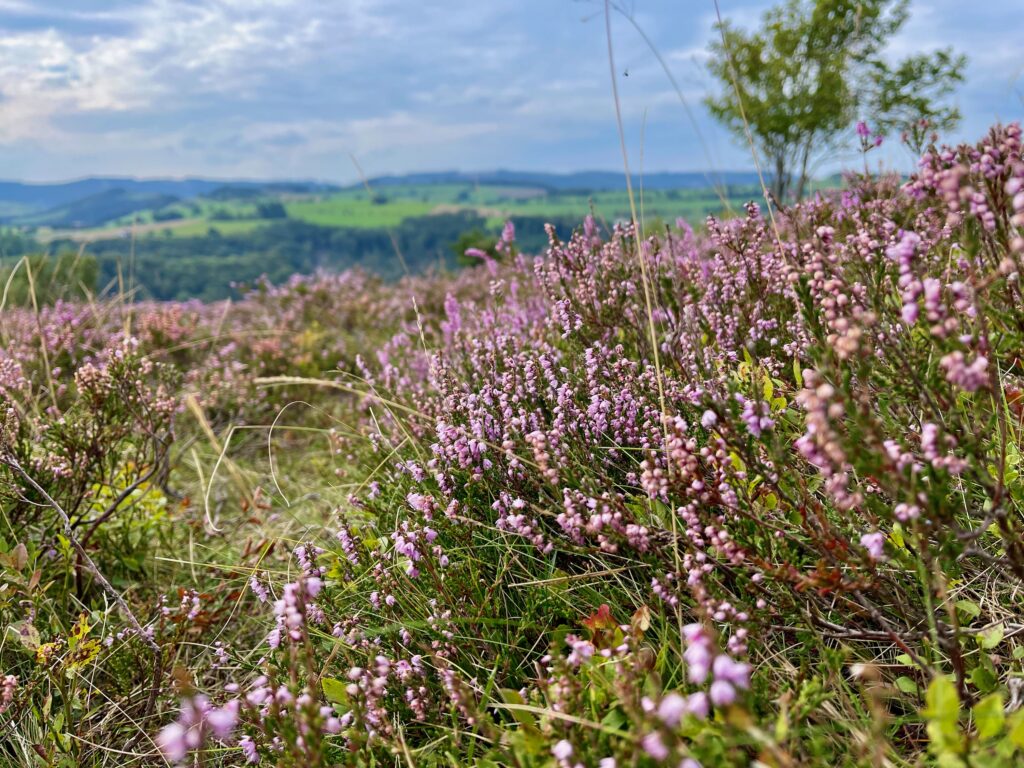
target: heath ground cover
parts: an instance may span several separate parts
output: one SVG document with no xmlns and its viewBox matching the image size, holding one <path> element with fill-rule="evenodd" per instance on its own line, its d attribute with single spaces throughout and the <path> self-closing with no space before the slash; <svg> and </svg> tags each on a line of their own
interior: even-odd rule
<svg viewBox="0 0 1024 768">
<path fill-rule="evenodd" d="M 0 762 L 12 765 L 227 765 L 742 766 L 1012 766 L 1024 757 L 1022 584 L 1024 560 L 1020 439 L 1024 406 L 1024 315 L 1020 274 L 1024 252 L 1024 176 L 1019 125 L 997 126 L 975 146 L 930 147 L 911 180 L 851 176 L 843 191 L 770 213 L 753 202 L 736 218 L 648 231 L 629 225 L 606 231 L 590 218 L 541 254 L 521 254 L 508 226 L 496 253 L 469 270 L 387 284 L 359 272 L 319 274 L 261 287 L 236 303 L 64 303 L 2 312 L 0 350 Z"/>
</svg>

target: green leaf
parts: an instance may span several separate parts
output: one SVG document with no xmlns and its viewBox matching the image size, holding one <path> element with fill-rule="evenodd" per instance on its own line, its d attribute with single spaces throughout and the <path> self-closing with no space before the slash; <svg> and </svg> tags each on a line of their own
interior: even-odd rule
<svg viewBox="0 0 1024 768">
<path fill-rule="evenodd" d="M 606 715 L 602 718 L 601 723 L 610 728 L 617 730 L 625 730 L 628 723 L 628 719 L 621 709 L 616 707 L 608 711 Z"/>
<path fill-rule="evenodd" d="M 1004 624 L 1000 623 L 979 635 L 977 639 L 978 643 L 983 649 L 988 650 L 995 648 L 1003 639 L 1005 635 L 1005 629 Z"/>
<path fill-rule="evenodd" d="M 528 735 L 540 735 L 540 731 L 537 727 L 534 714 L 528 711 L 517 708 L 525 704 L 523 697 L 518 691 L 513 689 L 501 688 L 499 692 L 504 703 L 518 707 L 508 710 L 511 715 L 520 725 Z"/>
<path fill-rule="evenodd" d="M 340 680 L 333 678 L 325 677 L 321 679 L 321 685 L 325 696 L 327 700 L 333 703 L 345 705 L 348 703 L 348 695 L 346 691 L 346 683 Z"/>
<path fill-rule="evenodd" d="M 981 612 L 980 606 L 971 601 L 965 599 L 963 600 L 958 600 L 955 604 L 957 610 L 963 615 L 972 619 L 978 617 Z"/>
<path fill-rule="evenodd" d="M 1002 731 L 1005 720 L 1005 715 L 1003 707 L 1002 693 L 993 693 L 984 698 L 974 706 L 972 710 L 978 734 L 981 739 L 990 739 Z"/>
<path fill-rule="evenodd" d="M 944 722 L 956 722 L 959 715 L 959 699 L 955 686 L 947 677 L 940 675 L 934 678 L 928 688 L 926 695 L 926 715 L 929 719 Z"/>
<path fill-rule="evenodd" d="M 998 680 L 995 674 L 991 670 L 984 666 L 977 666 L 971 673 L 970 678 L 975 687 L 980 691 L 984 693 L 992 691 L 998 684 Z"/>
<path fill-rule="evenodd" d="M 789 718 L 788 707 L 783 706 L 776 721 L 774 732 L 776 742 L 785 742 L 788 737 L 790 730 L 790 722 Z"/>
<path fill-rule="evenodd" d="M 917 694 L 919 690 L 918 682 L 907 676 L 901 676 L 895 679 L 895 683 L 897 689 L 906 694 Z"/>
<path fill-rule="evenodd" d="M 940 756 L 946 753 L 960 753 L 964 744 L 958 725 L 960 704 L 955 685 L 946 676 L 936 676 L 929 685 L 926 695 L 926 708 L 924 713 L 928 720 L 927 729 L 930 740 L 929 748 Z"/>
<path fill-rule="evenodd" d="M 1008 738 L 1016 747 L 1024 749 L 1024 710 L 1020 710 L 1009 717 L 1009 729 Z"/>
</svg>

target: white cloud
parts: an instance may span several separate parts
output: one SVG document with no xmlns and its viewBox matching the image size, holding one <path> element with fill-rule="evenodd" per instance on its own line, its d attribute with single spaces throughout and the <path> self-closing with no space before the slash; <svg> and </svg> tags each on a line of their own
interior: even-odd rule
<svg viewBox="0 0 1024 768">
<path fill-rule="evenodd" d="M 613 168 L 620 162 L 610 90 L 601 0 L 27 0 L 0 0 L 0 157 L 5 175 L 50 178 L 92 173 L 262 175 L 352 178 L 350 151 L 366 163 L 368 172 L 454 167 Z M 951 44 L 966 49 L 973 61 L 960 103 L 982 117 L 963 128 L 972 134 L 995 113 L 1007 120 L 1022 112 L 1012 84 L 1021 77 L 1014 11 L 1020 0 L 994 0 L 964 5 L 961 0 L 915 0 L 906 32 L 893 43 L 894 54 Z M 615 50 L 622 107 L 634 155 L 643 124 L 647 168 L 704 168 L 708 163 L 686 115 L 652 51 L 626 20 L 614 17 Z M 624 0 L 665 57 L 708 143 L 723 150 L 723 167 L 749 166 L 747 151 L 706 115 L 699 102 L 712 83 L 702 68 L 715 17 L 705 0 Z M 721 0 L 723 16 L 743 25 L 756 24 L 763 9 L 778 0 Z"/>
<path fill-rule="evenodd" d="M 322 19 L 309 14 L 318 4 L 293 0 L 214 0 L 201 4 L 176 0 L 155 0 L 138 6 L 117 11 L 80 14 L 81 18 L 123 22 L 127 31 L 120 35 L 80 35 L 53 27 L 10 32 L 0 38 L 0 141 L 9 143 L 28 138 L 66 139 L 54 119 L 76 113 L 166 110 L 205 94 L 242 94 L 261 85 L 275 68 L 287 69 L 314 58 L 329 41 Z M 332 14 L 332 33 L 363 40 L 387 33 L 388 20 L 374 16 L 367 1 L 345 2 L 343 11 Z M 7 3 L 9 7 L 25 14 L 35 9 L 28 3 Z"/>
</svg>

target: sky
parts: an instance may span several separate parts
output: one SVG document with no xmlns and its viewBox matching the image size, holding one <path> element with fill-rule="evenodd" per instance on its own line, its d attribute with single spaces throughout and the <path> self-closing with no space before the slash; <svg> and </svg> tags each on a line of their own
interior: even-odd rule
<svg viewBox="0 0 1024 768">
<path fill-rule="evenodd" d="M 499 168 L 561 172 L 623 168 L 611 89 L 603 7 L 601 0 L 0 0 L 0 178 L 48 181 L 95 175 L 313 179 L 349 183 L 360 176 L 354 158 L 366 175 L 452 169 L 479 171 Z M 653 171 L 751 169 L 750 152 L 707 116 L 700 99 L 715 87 L 703 67 L 715 20 L 713 0 L 622 0 L 624 14 L 613 14 L 615 66 L 632 168 Z M 965 118 L 954 139 L 978 138 L 994 120 L 1020 119 L 1024 110 L 1024 50 L 1020 38 L 1024 0 L 913 0 L 911 20 L 890 45 L 891 57 L 951 45 L 970 56 L 967 80 L 955 96 Z M 723 16 L 746 26 L 754 24 L 769 0 L 719 0 Z M 648 35 L 681 87 L 687 110 L 630 18 Z M 908 165 L 910 159 L 887 147 L 889 163 Z"/>
</svg>

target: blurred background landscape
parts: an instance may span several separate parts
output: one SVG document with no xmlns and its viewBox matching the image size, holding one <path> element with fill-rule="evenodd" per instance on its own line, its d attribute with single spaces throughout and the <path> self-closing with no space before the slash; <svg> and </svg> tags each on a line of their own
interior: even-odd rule
<svg viewBox="0 0 1024 768">
<path fill-rule="evenodd" d="M 564 237 L 590 211 L 607 226 L 630 219 L 630 210 L 608 83 L 602 2 L 530 0 L 518 8 L 445 2 L 419 7 L 399 2 L 315 4 L 226 0 L 199 2 L 79 2 L 18 0 L 0 4 L 0 179 L 0 271 L 2 277 L 24 255 L 45 253 L 76 273 L 61 280 L 61 291 L 80 296 L 129 290 L 136 298 L 213 300 L 232 297 L 264 275 L 276 283 L 295 273 L 359 266 L 390 279 L 408 272 L 459 267 L 466 247 L 492 247 L 505 220 L 513 220 L 525 251 L 543 251 L 547 221 Z M 681 219 L 699 227 L 708 215 L 731 215 L 745 202 L 762 196 L 748 147 L 705 102 L 718 86 L 712 70 L 715 12 L 713 4 L 653 1 L 612 4 L 618 50 L 615 74 L 641 212 L 654 231 Z M 914 12 L 884 44 L 883 59 L 922 55 L 956 44 L 971 51 L 952 100 L 958 115 L 948 138 L 976 135 L 993 120 L 1019 109 L 1021 64 L 1013 34 L 1016 2 L 999 0 L 969 7 L 953 0 L 916 2 Z M 846 125 L 841 142 L 810 165 L 816 189 L 841 186 L 840 171 L 858 160 L 852 125 Z M 720 10 L 739 30 L 750 29 L 771 2 L 725 2 Z M 872 155 L 872 164 L 907 173 L 915 155 L 893 141 Z"/>
</svg>

